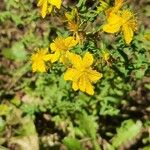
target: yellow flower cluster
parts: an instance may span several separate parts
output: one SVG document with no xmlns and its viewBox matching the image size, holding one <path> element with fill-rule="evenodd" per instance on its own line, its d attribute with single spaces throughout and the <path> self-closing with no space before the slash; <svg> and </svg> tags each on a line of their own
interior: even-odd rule
<svg viewBox="0 0 150 150">
<path fill-rule="evenodd" d="M 68 59 L 66 58 L 67 56 L 67 52 L 78 43 L 74 38 L 70 36 L 70 37 L 65 38 L 61 37 L 55 39 L 57 40 L 54 40 L 54 42 L 50 44 L 50 48 L 52 53 L 48 53 L 48 48 L 42 49 L 38 49 L 36 53 L 32 54 L 31 61 L 32 59 L 32 69 L 34 73 L 36 71 L 41 72 L 46 72 L 46 67 L 45 63 L 48 61 L 52 63 L 56 62 L 56 61 L 60 60 L 60 62 L 65 63 L 65 59 Z"/>
<path fill-rule="evenodd" d="M 131 40 L 132 41 L 134 33 L 137 29 L 137 21 L 133 13 L 129 10 L 124 10 L 121 9 L 124 3 L 124 1 L 122 0 L 115 0 L 114 6 L 107 9 L 106 12 L 107 22 L 103 27 L 103 31 L 104 31 L 108 33 L 113 33 L 122 32 L 125 40 L 126 44 L 130 44 Z M 79 20 L 78 16 L 78 12 L 76 8 L 72 9 L 71 13 L 65 13 L 66 18 L 67 18 L 69 30 L 73 32 L 76 39 L 80 42 L 81 42 L 81 39 L 78 32 L 79 28 L 79 24 L 78 20 Z M 51 13 L 53 7 L 60 9 L 62 2 L 62 0 L 38 0 L 38 6 L 41 6 L 41 14 L 43 18 L 45 17 L 47 13 Z M 103 5 L 104 9 L 108 7 L 108 4 L 102 0 L 100 0 L 101 4 Z M 74 21 L 77 20 L 77 22 Z"/>
<path fill-rule="evenodd" d="M 37 5 L 41 7 L 41 14 L 44 19 L 46 15 L 46 14 L 51 13 L 51 12 L 54 6 L 55 7 L 59 9 L 60 9 L 62 1 L 63 0 L 38 0 L 38 4 Z"/>
<path fill-rule="evenodd" d="M 70 52 L 71 49 L 79 43 L 80 44 L 82 43 L 82 39 L 80 36 L 80 32 L 79 28 L 81 27 L 81 21 L 77 9 L 73 8 L 71 12 L 64 13 L 67 21 L 69 30 L 72 32 L 72 36 L 66 37 L 68 38 L 60 37 L 56 38 L 50 45 L 50 53 L 48 52 L 48 48 L 42 49 L 38 49 L 37 52 L 32 55 L 32 68 L 33 72 L 46 72 L 47 68 L 45 64 L 49 62 L 52 63 L 58 61 L 62 63 L 67 66 L 67 70 L 64 74 L 64 79 L 67 80 L 72 81 L 72 87 L 75 91 L 79 90 L 86 93 L 90 95 L 94 95 L 94 88 L 93 83 L 95 83 L 102 78 L 102 73 L 98 72 L 92 68 L 93 61 L 93 55 L 87 51 L 83 57 L 74 53 Z M 114 33 L 121 32 L 123 33 L 126 44 L 130 44 L 132 40 L 134 32 L 137 30 L 137 21 L 134 15 L 131 11 L 122 9 L 124 3 L 123 0 L 115 0 L 115 3 L 113 7 L 108 8 L 109 6 L 104 0 L 100 0 L 101 4 L 98 8 L 98 12 L 105 10 L 107 21 L 103 26 L 103 31 L 110 33 Z M 41 14 L 43 18 L 52 11 L 53 7 L 60 9 L 63 0 L 39 0 L 37 5 L 41 7 Z M 110 56 L 109 52 L 103 51 L 102 57 L 107 64 L 109 64 Z"/>
<path fill-rule="evenodd" d="M 50 44 L 50 48 L 52 53 L 48 53 L 48 48 L 39 50 L 35 53 L 32 56 L 32 69 L 34 73 L 35 71 L 42 72 L 46 72 L 46 64 L 44 64 L 48 61 L 52 63 L 53 63 L 59 60 L 64 64 L 67 61 L 71 62 L 72 68 L 68 68 L 64 76 L 64 79 L 72 81 L 72 87 L 75 91 L 79 89 L 80 90 L 89 94 L 89 95 L 93 95 L 94 93 L 94 88 L 92 85 L 92 83 L 94 83 L 99 80 L 102 76 L 102 74 L 92 69 L 91 65 L 93 64 L 93 56 L 88 51 L 83 58 L 83 60 L 79 55 L 69 52 L 72 48 L 78 44 L 78 41 L 75 40 L 74 37 L 70 37 L 72 36 L 66 38 L 60 37 L 55 39 L 53 43 Z"/>
<path fill-rule="evenodd" d="M 108 33 L 116 33 L 120 31 L 124 32 L 123 33 L 126 44 L 130 44 L 131 40 L 132 42 L 134 31 L 138 30 L 137 29 L 137 20 L 136 20 L 134 15 L 131 11 L 127 10 L 120 10 L 120 9 L 123 5 L 123 0 L 115 0 L 115 6 L 111 8 L 109 8 L 106 12 L 107 22 L 103 27 L 103 31 L 107 32 Z"/>
</svg>

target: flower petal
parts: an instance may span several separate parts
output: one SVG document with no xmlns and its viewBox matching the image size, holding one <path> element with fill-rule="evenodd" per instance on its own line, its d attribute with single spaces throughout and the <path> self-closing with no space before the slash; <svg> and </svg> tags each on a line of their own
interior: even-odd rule
<svg viewBox="0 0 150 150">
<path fill-rule="evenodd" d="M 69 60 L 70 60 L 74 67 L 79 69 L 82 68 L 81 64 L 82 66 L 82 61 L 81 56 L 73 53 L 68 53 L 67 56 Z"/>
<path fill-rule="evenodd" d="M 64 76 L 64 80 L 69 80 L 74 81 L 74 79 L 77 73 L 77 70 L 72 68 L 70 68 L 65 72 Z"/>
<path fill-rule="evenodd" d="M 43 4 L 45 0 L 39 0 L 37 4 L 37 6 L 39 6 L 43 5 Z"/>
<path fill-rule="evenodd" d="M 86 93 L 90 95 L 93 95 L 94 93 L 94 88 L 90 82 L 90 81 L 87 80 L 86 83 Z"/>
<path fill-rule="evenodd" d="M 111 13 L 117 13 L 119 10 L 123 5 L 123 0 L 115 0 L 115 5 L 114 6 L 107 9 L 106 12 L 105 12 L 107 17 L 109 17 Z"/>
<path fill-rule="evenodd" d="M 77 82 L 73 82 L 72 85 L 73 90 L 77 91 L 79 88 Z"/>
<path fill-rule="evenodd" d="M 93 63 L 93 58 L 92 54 L 91 54 L 88 52 L 87 51 L 83 58 L 83 63 L 85 67 L 88 67 L 92 65 Z"/>
<path fill-rule="evenodd" d="M 47 0 L 43 2 L 41 13 L 43 18 L 45 18 L 47 12 L 47 8 L 48 4 L 47 5 Z"/>
<path fill-rule="evenodd" d="M 91 82 L 95 82 L 99 80 L 101 77 L 102 79 L 102 74 L 100 73 L 95 70 L 89 69 L 88 71 L 88 75 L 87 75 Z"/>
<path fill-rule="evenodd" d="M 123 25 L 122 29 L 124 36 L 126 44 L 130 44 L 130 43 L 132 40 L 133 36 L 133 32 L 132 28 L 127 25 Z"/>
<path fill-rule="evenodd" d="M 118 24 L 113 24 L 115 25 L 109 24 L 107 24 L 103 26 L 103 31 L 104 31 L 108 33 L 114 33 L 119 32 L 120 29 L 120 25 Z"/>
<path fill-rule="evenodd" d="M 113 8 L 113 12 L 115 12 L 115 13 L 119 11 L 119 9 L 123 6 L 123 2 L 125 1 L 121 0 L 115 0 L 115 6 Z"/>
<path fill-rule="evenodd" d="M 85 92 L 86 88 L 86 79 L 85 75 L 82 75 L 79 79 L 78 83 L 79 89 L 83 92 Z"/>
<path fill-rule="evenodd" d="M 58 51 L 53 54 L 51 54 L 51 61 L 52 63 L 56 62 L 59 58 L 60 56 L 60 52 Z"/>
<path fill-rule="evenodd" d="M 122 20 L 120 16 L 115 14 L 110 14 L 110 16 L 108 18 L 108 23 L 103 26 L 103 31 L 107 32 L 108 33 L 115 33 L 119 31 L 122 24 Z"/>
<path fill-rule="evenodd" d="M 55 43 L 51 43 L 50 46 L 51 51 L 56 52 L 56 51 L 60 51 L 60 50 L 56 45 Z"/>
<path fill-rule="evenodd" d="M 50 14 L 53 8 L 53 6 L 51 4 L 48 8 L 48 11 Z"/>
<path fill-rule="evenodd" d="M 46 61 L 50 61 L 52 56 L 51 54 L 48 54 L 44 56 L 43 60 Z"/>
<path fill-rule="evenodd" d="M 50 4 L 55 6 L 59 9 L 60 9 L 62 1 L 63 0 L 48 0 L 48 1 Z"/>
<path fill-rule="evenodd" d="M 65 45 L 70 48 L 71 48 L 76 45 L 77 45 L 78 41 L 73 38 L 75 37 L 67 37 L 65 40 Z"/>
<path fill-rule="evenodd" d="M 64 64 L 64 65 L 67 64 L 68 60 L 65 54 L 62 54 L 60 58 L 60 62 Z"/>
<path fill-rule="evenodd" d="M 35 72 L 37 71 L 42 72 L 46 72 L 46 67 L 44 62 L 42 61 L 38 62 L 33 62 L 32 65 L 32 71 Z"/>
</svg>

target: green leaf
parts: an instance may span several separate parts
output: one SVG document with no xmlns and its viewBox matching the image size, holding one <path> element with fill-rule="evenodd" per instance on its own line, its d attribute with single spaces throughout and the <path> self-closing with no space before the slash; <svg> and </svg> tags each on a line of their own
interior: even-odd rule
<svg viewBox="0 0 150 150">
<path fill-rule="evenodd" d="M 1 116 L 0 119 L 0 132 L 2 132 L 4 130 L 6 122 L 5 124 L 5 122 L 2 118 Z"/>
<path fill-rule="evenodd" d="M 0 145 L 0 150 L 10 150 L 8 148 L 1 146 Z"/>
<path fill-rule="evenodd" d="M 16 15 L 11 15 L 12 20 L 13 20 L 16 25 L 24 24 L 24 22 L 22 21 L 20 16 Z"/>
<path fill-rule="evenodd" d="M 143 150 L 150 150 L 150 145 L 149 145 L 145 147 L 144 148 Z"/>
<path fill-rule="evenodd" d="M 145 84 L 144 87 L 149 90 L 150 90 L 150 84 Z"/>
<path fill-rule="evenodd" d="M 83 150 L 83 149 L 79 141 L 80 140 L 74 139 L 76 138 L 66 137 L 63 141 L 63 142 L 67 148 L 69 150 Z"/>
<path fill-rule="evenodd" d="M 93 139 L 97 138 L 96 137 L 97 124 L 95 122 L 95 118 L 93 116 L 89 116 L 85 113 L 82 114 L 84 115 L 81 115 L 79 119 L 80 121 L 79 127 L 85 134 Z"/>
<path fill-rule="evenodd" d="M 26 53 L 25 48 L 23 44 L 24 43 L 18 42 L 20 43 L 15 43 L 12 48 L 13 54 L 16 60 L 25 60 L 26 59 L 27 51 Z"/>
<path fill-rule="evenodd" d="M 115 137 L 113 137 L 112 142 L 113 147 L 116 148 L 117 148 L 126 142 L 133 139 L 138 135 L 142 128 L 142 123 L 141 121 L 137 121 L 136 123 L 132 120 L 127 120 L 123 122 L 121 126 L 117 131 L 117 133 Z"/>
<path fill-rule="evenodd" d="M 105 97 L 103 102 L 102 100 L 100 104 L 101 104 L 100 114 L 103 115 L 107 115 L 114 116 L 118 114 L 119 113 L 119 109 L 118 109 L 113 106 L 111 106 L 111 105 L 108 101 L 107 96 L 105 100 Z"/>
<path fill-rule="evenodd" d="M 11 101 L 11 103 L 15 105 L 15 106 L 19 106 L 21 104 L 21 100 L 17 98 L 13 98 Z"/>
<path fill-rule="evenodd" d="M 97 142 L 96 138 L 96 134 L 98 126 L 96 122 L 94 117 L 92 116 L 90 116 L 85 113 L 84 113 L 80 116 L 79 121 L 79 128 L 85 135 L 86 136 L 90 137 L 91 139 L 95 150 L 100 150 L 99 144 Z"/>
<path fill-rule="evenodd" d="M 12 9 L 10 8 L 15 6 L 16 8 L 18 5 L 17 6 L 17 1 L 13 0 L 8 0 L 10 1 L 5 0 L 4 1 L 6 5 L 6 9 L 8 10 Z"/>
<path fill-rule="evenodd" d="M 147 68 L 146 66 L 144 69 L 141 69 L 135 70 L 135 75 L 137 79 L 142 79 L 145 74 L 145 72 Z"/>
<path fill-rule="evenodd" d="M 83 6 L 86 2 L 86 0 L 79 0 L 79 3 L 78 1 L 77 7 L 79 7 Z"/>
<path fill-rule="evenodd" d="M 107 9 L 109 6 L 105 1 L 101 0 L 99 0 L 100 2 L 100 6 L 97 7 L 97 12 L 98 14 Z"/>
<path fill-rule="evenodd" d="M 114 148 L 111 144 L 107 143 L 107 150 L 116 150 Z"/>
<path fill-rule="evenodd" d="M 18 135 L 23 136 L 25 136 L 36 135 L 36 131 L 34 123 L 29 117 L 26 117 L 21 120 L 21 125 L 17 132 L 18 132 Z"/>
<path fill-rule="evenodd" d="M 27 53 L 25 50 L 25 48 L 22 42 L 18 42 L 14 44 L 13 44 L 12 48 L 8 49 L 4 49 L 2 52 L 2 53 L 6 58 L 18 61 L 22 61 L 26 59 Z"/>
<path fill-rule="evenodd" d="M 4 12 L 0 12 L 0 22 L 4 22 L 5 20 L 11 16 L 11 12 L 7 11 L 2 11 Z"/>
</svg>

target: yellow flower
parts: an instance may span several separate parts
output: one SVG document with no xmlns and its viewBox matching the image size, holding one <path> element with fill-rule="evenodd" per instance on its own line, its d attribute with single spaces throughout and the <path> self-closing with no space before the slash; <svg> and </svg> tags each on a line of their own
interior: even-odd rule
<svg viewBox="0 0 150 150">
<path fill-rule="evenodd" d="M 102 74 L 98 72 L 97 71 L 92 69 L 91 65 L 93 64 L 93 55 L 88 52 L 87 52 L 82 59 L 79 55 L 71 53 L 68 54 L 68 58 L 69 58 L 72 64 L 72 68 L 67 69 L 67 70 L 64 75 L 64 79 L 72 81 L 72 87 L 76 92 L 78 89 L 80 90 L 89 94 L 89 95 L 93 95 L 94 93 L 94 88 L 92 84 L 93 83 L 97 82 L 102 76 Z"/>
<path fill-rule="evenodd" d="M 110 56 L 109 52 L 105 51 L 103 51 L 102 54 L 104 61 L 108 62 L 109 58 L 110 60 Z"/>
<path fill-rule="evenodd" d="M 108 33 L 115 33 L 121 31 L 123 32 L 124 37 L 126 44 L 130 44 L 130 43 L 132 40 L 134 32 L 135 31 L 137 30 L 137 20 L 135 18 L 133 13 L 128 10 L 124 10 L 122 11 L 118 11 L 118 13 L 111 13 L 108 18 L 107 21 L 107 25 L 106 23 L 103 27 L 103 31 L 107 32 Z"/>
<path fill-rule="evenodd" d="M 42 7 L 41 10 L 41 14 L 43 18 L 45 17 L 47 13 L 51 13 L 52 10 L 55 5 L 58 9 L 60 9 L 62 1 L 63 0 L 38 0 L 38 4 L 37 5 Z"/>
<path fill-rule="evenodd" d="M 71 37 L 64 38 L 62 37 L 56 38 L 54 42 L 50 44 L 51 51 L 55 53 L 53 54 L 51 54 L 51 61 L 52 63 L 55 62 L 60 59 L 61 62 L 64 62 L 67 56 L 66 57 L 67 51 L 68 53 L 70 49 L 76 45 L 77 45 L 78 42 L 73 38 L 75 37 L 69 36 Z"/>
<path fill-rule="evenodd" d="M 36 53 L 32 55 L 32 59 L 31 57 L 32 63 L 32 71 L 34 72 L 38 71 L 39 72 L 46 72 L 46 68 L 45 63 L 46 61 L 50 61 L 51 57 L 51 55 L 46 53 L 48 52 L 48 48 L 44 48 L 46 49 L 38 49 Z"/>
</svg>

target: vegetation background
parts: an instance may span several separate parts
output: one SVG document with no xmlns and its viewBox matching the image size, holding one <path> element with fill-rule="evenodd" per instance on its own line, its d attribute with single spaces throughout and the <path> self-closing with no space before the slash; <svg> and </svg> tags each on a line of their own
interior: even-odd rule
<svg viewBox="0 0 150 150">
<path fill-rule="evenodd" d="M 33 0 L 1 0 L 0 3 L 0 150 L 57 150 L 101 150 L 113 150 L 117 149 L 122 150 L 150 150 L 150 41 L 150 0 L 127 0 L 127 7 L 135 12 L 138 19 L 139 28 L 130 46 L 126 46 L 120 35 L 114 36 L 102 33 L 99 28 L 105 20 L 104 13 L 96 13 L 96 6 L 100 6 L 99 1 L 93 0 L 82 0 L 78 1 L 64 0 L 62 9 L 55 13 L 48 15 L 44 20 L 40 15 L 39 9 L 37 6 L 37 2 Z M 95 92 L 94 96 L 90 96 L 81 92 L 74 92 L 69 83 L 63 80 L 63 73 L 65 69 L 61 63 L 55 63 L 47 73 L 32 73 L 31 66 L 31 56 L 37 47 L 47 47 L 56 37 L 61 35 L 66 36 L 71 32 L 67 29 L 64 17 L 64 11 L 71 11 L 73 6 L 77 6 L 83 25 L 81 32 L 86 39 L 84 43 L 76 47 L 74 51 L 79 54 L 88 50 L 93 53 L 96 59 L 97 67 L 103 74 L 103 78 L 95 86 Z M 110 55 L 109 63 L 104 62 L 103 53 L 105 49 Z"/>
</svg>

